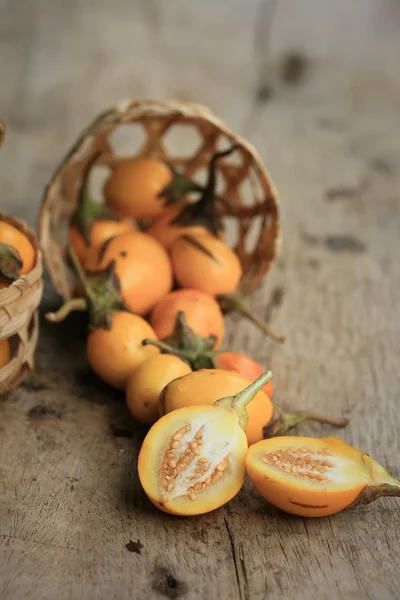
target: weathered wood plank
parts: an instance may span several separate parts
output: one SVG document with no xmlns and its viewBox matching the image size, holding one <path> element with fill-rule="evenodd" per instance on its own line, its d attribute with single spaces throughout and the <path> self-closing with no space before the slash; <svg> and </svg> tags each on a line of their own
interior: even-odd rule
<svg viewBox="0 0 400 600">
<path fill-rule="evenodd" d="M 248 325 L 230 317 L 226 346 L 249 352 L 273 369 L 278 401 L 299 408 L 311 408 L 351 417 L 351 425 L 338 435 L 369 452 L 399 476 L 398 358 L 400 354 L 400 331 L 398 238 L 400 227 L 400 142 L 397 132 L 400 91 L 398 69 L 400 6 L 393 0 L 374 2 L 336 3 L 337 9 L 327 12 L 328 3 L 304 1 L 300 12 L 295 2 L 277 4 L 270 43 L 267 17 L 274 2 L 189 3 L 179 0 L 70 2 L 38 0 L 24 3 L 0 0 L 1 116 L 8 125 L 7 141 L 0 155 L 1 207 L 34 223 L 42 190 L 58 159 L 94 114 L 116 100 L 133 96 L 179 96 L 205 103 L 257 146 L 281 192 L 284 247 L 282 258 L 262 289 L 253 296 L 253 305 L 289 336 L 284 347 L 265 340 Z M 190 598 L 274 599 L 399 598 L 399 502 L 383 500 L 372 506 L 317 521 L 288 517 L 269 507 L 248 484 L 228 507 L 197 519 L 179 519 L 160 514 L 145 499 L 135 476 L 137 454 L 144 431 L 131 421 L 120 396 L 103 387 L 86 369 L 84 355 L 84 320 L 78 316 L 56 329 L 43 321 L 35 376 L 0 404 L 0 595 L 7 600 L 33 599 Z M 303 79 L 296 87 L 283 83 L 279 74 L 283 55 L 294 47 L 312 57 Z M 330 430 L 311 425 L 301 430 L 312 435 L 330 434 Z M 57 301 L 47 285 L 43 311 Z M 366 38 L 354 35 L 360 22 Z"/>
</svg>

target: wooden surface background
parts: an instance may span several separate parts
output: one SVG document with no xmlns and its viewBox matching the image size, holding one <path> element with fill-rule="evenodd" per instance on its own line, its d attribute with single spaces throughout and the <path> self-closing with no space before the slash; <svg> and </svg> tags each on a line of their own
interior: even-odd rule
<svg viewBox="0 0 400 600">
<path fill-rule="evenodd" d="M 369 453 L 400 477 L 399 405 L 400 305 L 399 235 L 400 231 L 400 3 L 396 0 L 301 0 L 236 0 L 191 2 L 186 0 L 69 0 L 0 0 L 0 115 L 8 126 L 8 136 L 0 157 L 1 208 L 35 223 L 42 191 L 60 157 L 95 113 L 124 98 L 147 96 L 176 97 L 203 102 L 257 147 L 280 191 L 284 240 L 282 258 L 251 304 L 289 337 L 284 347 L 267 340 L 249 325 L 231 318 L 225 347 L 249 352 L 273 370 L 278 402 L 297 408 L 312 408 L 351 418 L 350 426 L 338 435 Z M 121 397 L 105 388 L 90 374 L 85 363 L 83 319 L 72 318 L 58 328 L 42 322 L 36 374 L 0 404 L 0 596 L 2 600 L 183 599 L 222 598 L 241 599 L 398 599 L 400 595 L 399 547 L 400 505 L 394 498 L 318 521 L 281 515 L 260 498 L 248 483 L 229 505 L 201 518 L 179 519 L 156 512 L 141 491 L 136 475 L 136 457 L 144 432 L 130 420 Z M 302 427 L 302 433 L 318 436 L 332 433 L 318 425 Z M 47 284 L 42 311 L 58 305 Z M 301 53 L 307 61 L 291 61 L 288 69 L 284 59 L 293 51 Z"/>
</svg>

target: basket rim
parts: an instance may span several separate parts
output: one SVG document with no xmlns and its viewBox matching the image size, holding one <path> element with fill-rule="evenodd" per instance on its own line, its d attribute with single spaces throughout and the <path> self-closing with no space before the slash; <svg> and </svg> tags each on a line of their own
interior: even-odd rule
<svg viewBox="0 0 400 600">
<path fill-rule="evenodd" d="M 213 125 L 230 139 L 235 139 L 254 159 L 257 166 L 262 172 L 265 168 L 263 162 L 258 152 L 253 145 L 240 135 L 235 133 L 230 129 L 208 108 L 201 104 L 189 101 L 177 100 L 166 100 L 150 98 L 142 98 L 123 101 L 113 105 L 99 113 L 80 133 L 76 140 L 62 157 L 44 189 L 38 217 L 38 239 L 40 247 L 42 235 L 41 226 L 43 219 L 43 213 L 46 209 L 45 202 L 51 187 L 70 159 L 81 150 L 88 136 L 93 135 L 97 126 L 102 124 L 102 130 L 112 123 L 116 124 L 124 119 L 131 110 L 142 109 L 141 116 L 160 116 L 154 110 L 166 110 L 170 113 L 175 112 L 184 116 L 202 119 Z M 279 193 L 270 176 L 268 174 L 268 181 L 276 203 L 279 207 L 280 202 Z M 109 123 L 104 120 L 109 116 L 115 117 Z"/>
</svg>

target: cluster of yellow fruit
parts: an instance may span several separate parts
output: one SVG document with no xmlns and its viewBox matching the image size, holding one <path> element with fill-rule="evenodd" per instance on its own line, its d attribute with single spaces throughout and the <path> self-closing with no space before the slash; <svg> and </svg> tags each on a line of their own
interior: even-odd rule
<svg viewBox="0 0 400 600">
<path fill-rule="evenodd" d="M 313 439 L 278 436 L 308 417 L 341 426 L 347 421 L 335 421 L 316 415 L 285 415 L 272 403 L 273 389 L 270 377 L 256 361 L 240 353 L 219 351 L 224 335 L 224 321 L 219 301 L 222 295 L 235 293 L 242 274 L 240 262 L 232 249 L 226 244 L 215 192 L 215 164 L 230 151 L 214 156 L 210 163 L 208 184 L 203 188 L 162 161 L 151 157 L 123 161 L 114 168 L 104 187 L 104 205 L 93 203 L 88 192 L 87 181 L 92 163 L 88 165 L 69 232 L 72 260 L 80 280 L 80 298 L 73 300 L 71 308 L 80 303 L 89 308 L 91 324 L 87 342 L 87 356 L 92 367 L 105 382 L 126 392 L 127 405 L 135 418 L 151 427 L 140 450 L 138 466 L 139 478 L 148 497 L 161 510 L 175 514 L 194 515 L 214 510 L 234 497 L 242 487 L 246 470 L 260 493 L 281 509 L 304 516 L 324 516 L 358 503 L 368 502 L 381 495 L 399 495 L 399 484 L 371 459 L 361 452 L 336 439 Z M 188 202 L 188 191 L 200 194 L 197 202 Z M 70 309 L 64 306 L 62 316 Z M 178 288 L 172 291 L 173 280 Z"/>
</svg>

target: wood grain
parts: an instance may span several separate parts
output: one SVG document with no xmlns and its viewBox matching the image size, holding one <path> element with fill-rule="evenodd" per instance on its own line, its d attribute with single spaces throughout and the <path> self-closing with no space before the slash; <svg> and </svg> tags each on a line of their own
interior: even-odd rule
<svg viewBox="0 0 400 600">
<path fill-rule="evenodd" d="M 1 208 L 35 224 L 41 193 L 57 161 L 95 114 L 116 101 L 135 96 L 183 97 L 201 102 L 256 145 L 282 195 L 283 254 L 271 276 L 251 301 L 288 339 L 283 347 L 266 340 L 248 324 L 230 317 L 226 347 L 249 352 L 273 370 L 278 402 L 298 408 L 309 408 L 350 417 L 350 426 L 338 435 L 368 452 L 400 477 L 399 411 L 400 308 L 399 303 L 400 160 L 399 115 L 400 79 L 398 70 L 400 5 L 393 0 L 336 3 L 304 1 L 280 3 L 237 0 L 199 3 L 128 0 L 85 2 L 0 0 L 1 115 L 9 132 L 0 155 Z M 144 496 L 136 478 L 136 457 L 145 431 L 131 421 L 120 396 L 100 384 L 87 370 L 84 355 L 84 318 L 78 315 L 57 328 L 42 321 L 36 374 L 0 404 L 0 597 L 5 600 L 173 598 L 292 599 L 399 599 L 399 502 L 393 498 L 326 519 L 308 520 L 283 515 L 267 505 L 248 484 L 228 506 L 202 518 L 184 520 L 157 513 Z M 295 86 L 281 80 L 283 59 L 294 50 L 307 55 L 307 68 Z M 331 430 L 316 425 L 301 427 L 304 434 L 329 435 Z M 47 284 L 42 312 L 58 304 Z"/>
</svg>

